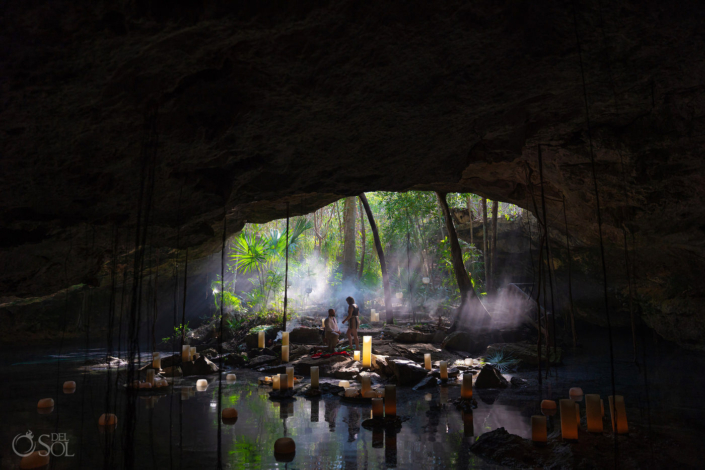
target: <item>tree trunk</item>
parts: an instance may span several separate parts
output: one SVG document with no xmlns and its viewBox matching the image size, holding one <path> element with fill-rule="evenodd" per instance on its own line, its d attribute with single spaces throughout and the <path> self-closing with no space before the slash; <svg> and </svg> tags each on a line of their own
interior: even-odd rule
<svg viewBox="0 0 705 470">
<path fill-rule="evenodd" d="M 498 201 L 493 201 L 492 206 L 492 227 L 493 233 L 492 237 L 491 262 L 491 271 L 490 275 L 493 280 L 492 287 L 494 291 L 496 287 L 494 281 L 496 279 L 497 263 L 497 244 L 498 210 Z"/>
<path fill-rule="evenodd" d="M 366 213 L 374 239 L 375 245 L 379 260 L 382 274 L 385 300 L 386 318 L 387 324 L 393 324 L 393 314 L 391 290 L 385 260 L 384 254 L 378 231 L 371 209 L 364 193 L 358 195 Z"/>
<path fill-rule="evenodd" d="M 355 276 L 356 272 L 356 223 L 356 202 L 354 197 L 349 197 L 345 199 L 344 208 L 344 239 L 343 262 L 343 281 L 351 279 Z"/>
<path fill-rule="evenodd" d="M 362 279 L 364 271 L 364 267 L 366 250 L 366 232 L 365 228 L 364 219 L 362 216 L 363 209 L 361 200 L 360 203 L 360 210 L 361 244 L 361 252 L 360 267 L 358 277 L 358 279 Z"/>
<path fill-rule="evenodd" d="M 487 211 L 487 199 L 483 197 L 482 201 L 483 219 L 483 237 L 482 248 L 484 261 L 485 281 L 485 290 L 488 291 L 490 290 L 491 280 L 489 274 L 489 263 L 488 250 L 489 246 L 487 224 L 488 224 Z"/>
<path fill-rule="evenodd" d="M 452 262 L 457 284 L 461 295 L 461 303 L 460 307 L 457 311 L 449 332 L 457 330 L 462 311 L 468 311 L 468 319 L 478 327 L 485 325 L 487 321 L 491 319 L 476 295 L 470 277 L 465 268 L 462 257 L 462 252 L 458 240 L 457 233 L 454 226 L 446 198 L 446 193 L 436 192 L 437 198 L 444 215 L 446 229 L 451 248 Z"/>
</svg>

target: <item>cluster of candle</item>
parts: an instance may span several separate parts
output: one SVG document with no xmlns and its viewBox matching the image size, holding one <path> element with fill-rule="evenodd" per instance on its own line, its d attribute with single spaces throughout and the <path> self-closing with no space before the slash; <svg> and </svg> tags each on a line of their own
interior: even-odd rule
<svg viewBox="0 0 705 470">
<path fill-rule="evenodd" d="M 370 321 L 373 322 L 379 322 L 379 314 L 375 309 L 371 309 L 371 316 Z"/>
<path fill-rule="evenodd" d="M 559 399 L 559 405 L 561 416 L 561 432 L 563 440 L 577 440 L 579 423 L 581 418 L 579 402 L 585 397 L 585 413 L 588 433 L 603 433 L 604 402 L 597 393 L 584 395 L 582 389 L 576 387 L 569 390 L 569 399 Z M 552 400 L 542 400 L 541 405 L 541 410 L 544 416 L 532 416 L 532 440 L 537 443 L 545 443 L 547 439 L 546 422 L 546 416 L 552 416 L 556 414 L 556 402 Z M 623 395 L 608 396 L 613 433 L 628 434 L 628 425 Z"/>
<path fill-rule="evenodd" d="M 192 347 L 188 345 L 184 345 L 182 348 L 182 362 L 189 362 L 193 361 L 199 357 L 196 351 L 196 347 Z M 161 361 L 159 358 L 159 368 L 161 368 Z M 154 358 L 153 361 L 153 368 L 158 368 L 154 364 Z M 157 352 L 153 354 L 158 354 Z"/>
</svg>

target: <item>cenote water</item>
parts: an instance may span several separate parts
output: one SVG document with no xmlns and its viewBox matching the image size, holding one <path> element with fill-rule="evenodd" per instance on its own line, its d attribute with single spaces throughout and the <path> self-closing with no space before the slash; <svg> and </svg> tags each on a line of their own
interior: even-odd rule
<svg viewBox="0 0 705 470">
<path fill-rule="evenodd" d="M 524 438 L 530 438 L 530 416 L 540 413 L 538 399 L 563 397 L 568 386 L 580 383 L 586 389 L 606 395 L 610 386 L 600 371 L 608 364 L 605 356 L 580 355 L 567 358 L 557 377 L 548 380 L 540 397 L 533 372 L 516 374 L 530 380 L 525 387 L 492 393 L 475 390 L 478 406 L 468 421 L 449 401 L 459 397 L 460 386 L 432 387 L 425 390 L 398 389 L 398 414 L 409 418 L 398 433 L 373 432 L 361 426 L 362 421 L 370 416 L 371 406 L 348 403 L 328 394 L 317 400 L 298 397 L 287 403 L 272 402 L 267 393 L 271 388 L 257 385 L 258 372 L 236 368 L 237 380 L 230 385 L 223 379 L 222 406 L 236 408 L 240 416 L 235 425 L 222 425 L 222 451 L 224 467 L 236 469 L 281 468 L 296 469 L 327 468 L 498 468 L 469 451 L 470 445 L 482 434 L 501 427 Z M 86 359 L 105 357 L 106 350 L 64 346 L 62 354 L 57 356 L 57 348 L 26 351 L 19 349 L 0 352 L 3 382 L 0 436 L 3 468 L 18 468 L 19 459 L 12 451 L 11 445 L 15 436 L 31 431 L 36 437 L 42 434 L 64 433 L 71 457 L 64 455 L 53 459 L 53 469 L 105 468 L 107 448 L 113 450 L 108 456 L 108 468 L 123 468 L 124 416 L 128 396 L 120 387 L 116 388 L 114 370 L 109 384 L 107 370 L 84 371 L 80 368 Z M 177 380 L 174 387 L 163 393 L 137 399 L 134 437 L 135 468 L 146 469 L 216 468 L 218 421 L 218 374 L 207 377 L 193 377 Z M 651 417 L 655 432 L 680 429 L 679 441 L 689 448 L 703 414 L 703 407 L 694 396 L 685 396 L 680 392 L 669 394 L 670 387 L 684 381 L 688 373 L 678 357 L 670 357 L 659 363 L 651 363 Z M 620 359 L 617 364 L 618 385 L 624 392 L 631 423 L 645 423 L 647 410 L 635 367 Z M 296 455 L 291 463 L 277 462 L 272 451 L 275 440 L 286 435 L 296 441 Z M 99 431 L 97 419 L 105 410 L 106 398 L 116 404 L 119 421 L 116 432 L 106 434 Z M 57 404 L 50 414 L 38 414 L 36 406 L 37 400 L 52 396 Z M 67 380 L 77 381 L 77 391 L 72 394 L 63 394 L 61 384 Z M 197 378 L 206 378 L 210 384 L 206 391 L 195 391 Z M 703 359 L 697 355 L 692 363 L 698 368 Z M 182 392 L 180 387 L 193 387 L 193 393 Z M 558 424 L 551 419 L 548 432 Z"/>
</svg>

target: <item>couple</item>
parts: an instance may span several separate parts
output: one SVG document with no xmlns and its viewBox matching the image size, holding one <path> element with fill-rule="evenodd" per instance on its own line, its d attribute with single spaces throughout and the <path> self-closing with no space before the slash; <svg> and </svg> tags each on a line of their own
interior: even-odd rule
<svg viewBox="0 0 705 470">
<path fill-rule="evenodd" d="M 356 344 L 355 349 L 359 349 L 359 340 L 357 332 L 359 325 L 359 308 L 354 302 L 353 297 L 347 297 L 345 301 L 349 304 L 347 317 L 342 322 L 349 321 L 349 327 L 347 331 L 348 342 L 351 347 L 354 339 Z M 328 318 L 324 321 L 325 329 L 325 339 L 328 345 L 329 352 L 334 352 L 337 344 L 340 333 L 337 322 L 335 317 L 336 313 L 334 309 L 328 309 Z"/>
</svg>

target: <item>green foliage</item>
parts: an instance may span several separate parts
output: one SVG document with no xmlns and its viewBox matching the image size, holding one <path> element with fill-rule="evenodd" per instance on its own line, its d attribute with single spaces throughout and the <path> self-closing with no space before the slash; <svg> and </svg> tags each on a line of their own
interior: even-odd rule
<svg viewBox="0 0 705 470">
<path fill-rule="evenodd" d="M 188 327 L 189 323 L 187 321 L 185 325 L 179 324 L 178 326 L 174 326 L 174 333 L 172 336 L 168 336 L 161 339 L 165 343 L 173 340 L 177 340 L 181 338 L 183 333 L 185 335 L 192 330 Z"/>
<path fill-rule="evenodd" d="M 483 359 L 485 360 L 480 362 L 483 364 L 487 364 L 491 365 L 497 369 L 501 372 L 506 372 L 515 368 L 518 364 L 520 360 L 513 358 L 512 354 L 506 353 L 504 349 L 494 352 L 488 356 Z"/>
</svg>

